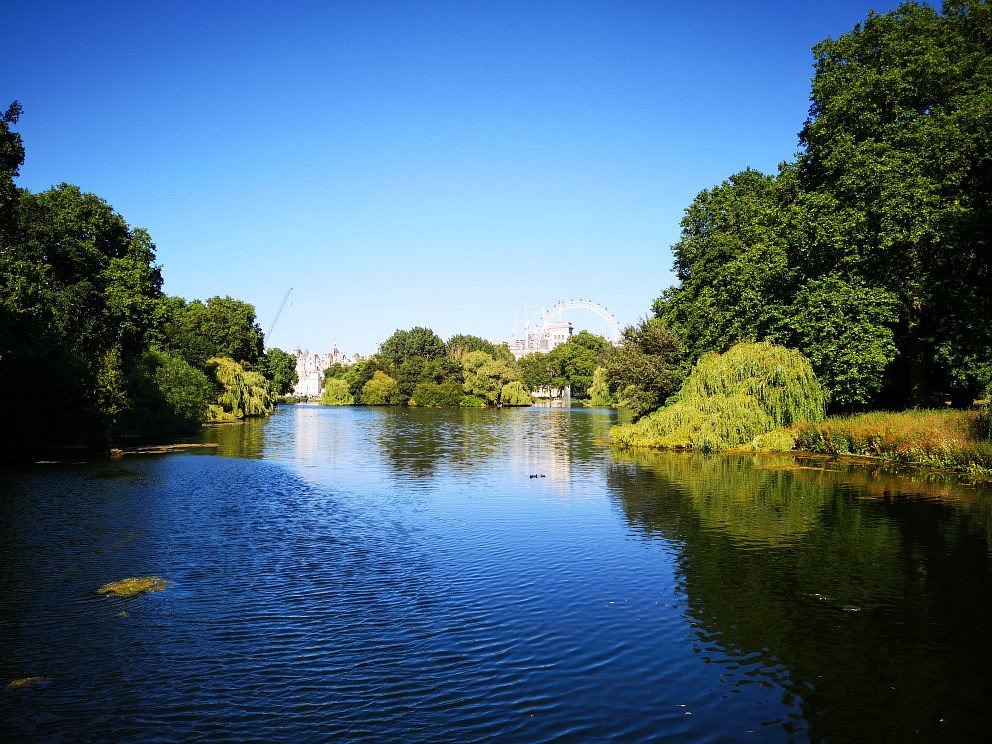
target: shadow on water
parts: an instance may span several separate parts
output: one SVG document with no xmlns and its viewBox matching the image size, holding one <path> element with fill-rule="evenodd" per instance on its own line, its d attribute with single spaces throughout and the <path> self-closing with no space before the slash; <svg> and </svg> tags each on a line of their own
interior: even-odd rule
<svg viewBox="0 0 992 744">
<path fill-rule="evenodd" d="M 644 539 L 660 538 L 677 545 L 679 578 L 701 650 L 761 656 L 785 665 L 814 740 L 902 741 L 917 738 L 972 742 L 987 737 L 990 723 L 992 645 L 987 630 L 992 620 L 989 539 L 992 493 L 953 480 L 788 457 L 748 457 L 616 452 L 607 482 L 631 529 Z"/>
</svg>

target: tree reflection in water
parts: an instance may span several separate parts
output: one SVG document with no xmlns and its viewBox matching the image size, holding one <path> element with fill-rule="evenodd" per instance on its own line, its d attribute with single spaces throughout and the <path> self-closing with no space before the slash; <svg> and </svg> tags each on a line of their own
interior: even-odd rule
<svg viewBox="0 0 992 744">
<path fill-rule="evenodd" d="M 702 652 L 711 647 L 726 653 L 783 664 L 789 671 L 792 691 L 801 699 L 812 739 L 875 741 L 933 737 L 959 741 L 984 739 L 990 723 L 992 647 L 987 630 L 992 619 L 992 577 L 989 534 L 992 493 L 953 480 L 794 458 L 615 452 L 607 482 L 631 529 L 643 539 L 663 539 L 677 547 L 680 582 Z"/>
</svg>

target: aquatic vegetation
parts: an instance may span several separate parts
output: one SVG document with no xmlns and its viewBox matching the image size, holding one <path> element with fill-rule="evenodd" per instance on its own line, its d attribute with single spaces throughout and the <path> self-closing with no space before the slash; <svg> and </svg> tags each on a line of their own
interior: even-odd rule
<svg viewBox="0 0 992 744">
<path fill-rule="evenodd" d="M 118 598 L 131 598 L 146 593 L 163 590 L 167 587 L 168 582 L 157 576 L 149 576 L 147 577 L 132 577 L 106 584 L 99 588 L 96 593 L 101 595 Z"/>
<path fill-rule="evenodd" d="M 634 424 L 616 427 L 610 432 L 615 443 L 628 446 L 709 451 L 732 449 L 754 442 L 757 437 L 800 421 L 821 421 L 825 416 L 826 392 L 816 378 L 808 361 L 797 351 L 766 343 L 736 344 L 724 354 L 707 354 L 701 357 L 677 393 L 670 398 L 667 405 Z"/>
<path fill-rule="evenodd" d="M 39 676 L 32 676 L 13 680 L 5 686 L 12 689 L 30 687 L 44 684 L 50 681 L 49 677 Z"/>
</svg>

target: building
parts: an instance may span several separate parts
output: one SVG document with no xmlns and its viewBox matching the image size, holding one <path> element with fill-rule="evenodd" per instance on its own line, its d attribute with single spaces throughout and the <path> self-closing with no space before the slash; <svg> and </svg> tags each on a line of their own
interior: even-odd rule
<svg viewBox="0 0 992 744">
<path fill-rule="evenodd" d="M 298 347 L 292 351 L 297 361 L 296 370 L 298 377 L 298 381 L 293 391 L 293 395 L 299 397 L 313 398 L 318 397 L 322 394 L 325 370 L 334 364 L 349 365 L 362 359 L 361 355 L 355 354 L 350 357 L 339 351 L 335 344 L 330 352 L 320 355 Z"/>
</svg>

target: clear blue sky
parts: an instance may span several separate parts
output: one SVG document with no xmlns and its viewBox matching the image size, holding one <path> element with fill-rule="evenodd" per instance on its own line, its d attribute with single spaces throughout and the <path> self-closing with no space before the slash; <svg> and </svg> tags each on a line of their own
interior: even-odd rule
<svg viewBox="0 0 992 744">
<path fill-rule="evenodd" d="M 458 332 L 505 340 L 531 314 L 561 298 L 588 298 L 607 306 L 625 326 L 647 313 L 653 299 L 672 283 L 670 246 L 678 239 L 681 214 L 696 194 L 748 165 L 768 172 L 793 155 L 808 106 L 813 43 L 848 31 L 873 8 L 886 13 L 896 2 L 672 2 L 410 1 L 342 0 L 310 3 L 19 2 L 6 9 L 0 105 L 19 99 L 25 112 L 18 127 L 28 151 L 19 184 L 37 192 L 65 180 L 103 197 L 133 225 L 148 228 L 156 244 L 168 293 L 194 299 L 226 294 L 254 303 L 266 331 L 287 287 L 295 288 L 269 344 L 369 353 L 395 329 L 426 324 L 445 338 Z M 576 325 L 602 329 L 596 316 L 574 315 Z"/>
</svg>

